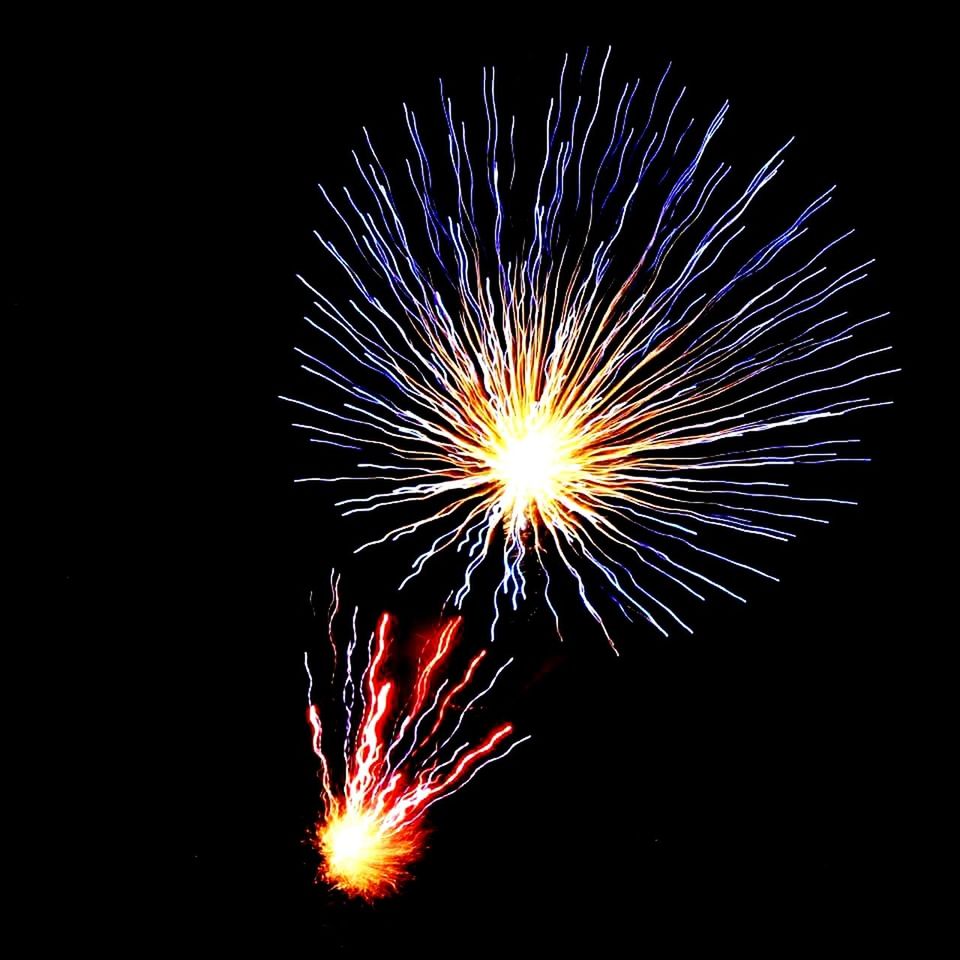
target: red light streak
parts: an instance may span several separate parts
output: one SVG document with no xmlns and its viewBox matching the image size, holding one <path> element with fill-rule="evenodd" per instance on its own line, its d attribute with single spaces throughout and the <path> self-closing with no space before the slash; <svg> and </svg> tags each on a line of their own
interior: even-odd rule
<svg viewBox="0 0 960 960">
<path fill-rule="evenodd" d="M 353 700 L 352 660 L 356 646 L 356 632 L 347 651 L 342 707 L 345 715 L 344 766 L 342 785 L 334 774 L 323 744 L 325 732 L 318 707 L 311 702 L 306 713 L 312 730 L 313 749 L 320 761 L 323 809 L 312 840 L 322 859 L 320 878 L 349 895 L 372 900 L 395 892 L 409 876 L 409 867 L 424 853 L 424 816 L 433 804 L 458 791 L 489 763 L 505 756 L 528 737 L 513 739 L 514 727 L 508 722 L 497 726 L 478 741 L 465 737 L 457 746 L 451 747 L 469 710 L 490 690 L 511 659 L 500 666 L 489 683 L 462 706 L 457 698 L 469 688 L 488 651 L 476 653 L 454 685 L 444 676 L 462 624 L 460 616 L 444 621 L 427 639 L 405 704 L 397 683 L 388 677 L 388 665 L 396 647 L 393 618 L 384 612 L 371 638 L 368 660 L 359 685 L 361 696 L 359 724 L 352 728 Z M 429 731 L 421 736 L 421 727 L 429 722 Z M 340 605 L 335 597 L 332 612 Z"/>
</svg>

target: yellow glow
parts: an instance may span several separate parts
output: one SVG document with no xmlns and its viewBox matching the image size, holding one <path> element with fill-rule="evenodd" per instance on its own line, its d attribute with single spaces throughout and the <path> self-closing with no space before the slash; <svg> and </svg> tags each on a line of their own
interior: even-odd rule
<svg viewBox="0 0 960 960">
<path fill-rule="evenodd" d="M 535 507 L 546 523 L 556 512 L 558 499 L 578 473 L 580 468 L 574 457 L 572 439 L 561 421 L 538 416 L 533 412 L 525 417 L 500 421 L 494 438 L 488 445 L 490 452 L 486 458 L 495 481 L 501 488 L 501 503 L 504 515 L 523 528 L 530 519 L 531 509 Z"/>
<path fill-rule="evenodd" d="M 419 845 L 416 834 L 384 831 L 382 825 L 372 813 L 349 808 L 330 817 L 318 830 L 318 845 L 324 857 L 324 876 L 330 883 L 349 894 L 372 899 L 393 891 L 406 876 L 406 865 L 417 856 Z"/>
</svg>

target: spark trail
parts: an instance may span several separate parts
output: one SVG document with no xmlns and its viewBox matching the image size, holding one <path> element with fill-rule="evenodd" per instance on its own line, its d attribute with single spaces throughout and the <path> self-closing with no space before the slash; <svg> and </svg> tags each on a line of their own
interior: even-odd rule
<svg viewBox="0 0 960 960">
<path fill-rule="evenodd" d="M 394 624 L 389 614 L 382 614 L 366 648 L 366 664 L 359 678 L 354 679 L 357 639 L 355 609 L 352 637 L 346 649 L 341 716 L 344 724 L 342 763 L 325 751 L 320 709 L 312 702 L 314 684 L 306 654 L 304 663 L 310 680 L 307 715 L 312 730 L 313 748 L 320 761 L 323 809 L 312 840 L 322 859 L 320 875 L 326 882 L 350 895 L 372 900 L 392 893 L 409 877 L 408 869 L 423 853 L 425 835 L 424 818 L 431 805 L 459 791 L 486 765 L 502 758 L 530 737 L 515 738 L 512 723 L 502 723 L 477 741 L 460 733 L 468 713 L 492 688 L 512 659 L 499 666 L 481 687 L 478 675 L 483 673 L 486 649 L 475 655 L 455 683 L 445 675 L 462 624 L 459 616 L 445 621 L 425 640 L 406 697 L 401 697 L 399 686 L 387 673 L 395 645 Z M 330 637 L 335 649 L 333 622 L 339 603 L 334 580 L 335 601 L 330 610 Z M 342 785 L 333 769 L 343 769 Z"/>
<path fill-rule="evenodd" d="M 297 424 L 312 440 L 356 453 L 355 469 L 301 480 L 366 485 L 337 504 L 345 514 L 395 514 L 360 550 L 402 540 L 418 543 L 405 584 L 441 556 L 456 573 L 449 599 L 460 610 L 482 565 L 489 561 L 502 570 L 493 598 L 491 637 L 505 602 L 515 607 L 528 594 L 529 557 L 542 568 L 546 603 L 561 626 L 550 592 L 558 572 L 567 578 L 610 642 L 605 606 L 647 621 L 664 634 L 672 624 L 691 630 L 671 605 L 673 592 L 702 599 L 709 588 L 744 599 L 722 583 L 735 568 L 776 580 L 729 549 L 730 539 L 787 541 L 835 500 L 792 493 L 785 469 L 864 460 L 852 454 L 857 439 L 819 432 L 837 419 L 886 404 L 869 396 L 870 381 L 896 371 L 878 363 L 886 349 L 863 339 L 868 325 L 886 314 L 852 316 L 839 303 L 866 277 L 870 263 L 839 260 L 852 231 L 814 241 L 812 227 L 834 193 L 830 187 L 779 228 L 752 240 L 756 200 L 781 170 L 788 141 L 747 179 L 734 178 L 730 164 L 707 161 L 729 108 L 725 102 L 705 125 L 685 116 L 684 89 L 670 94 L 669 67 L 642 110 L 636 104 L 639 80 L 608 91 L 608 52 L 598 69 L 566 60 L 541 133 L 543 153 L 523 194 L 512 118 L 501 122 L 493 69 L 483 75 L 484 124 L 470 135 L 440 86 L 446 148 L 432 157 L 414 112 L 403 107 L 412 153 L 390 174 L 365 130 L 366 156 L 354 153 L 361 189 L 344 188 L 337 201 L 321 186 L 343 240 L 316 234 L 354 292 L 338 302 L 307 281 L 318 315 L 307 320 L 322 335 L 326 360 L 300 349 L 304 367 L 344 401 L 317 404 L 291 399 L 317 419 Z"/>
</svg>

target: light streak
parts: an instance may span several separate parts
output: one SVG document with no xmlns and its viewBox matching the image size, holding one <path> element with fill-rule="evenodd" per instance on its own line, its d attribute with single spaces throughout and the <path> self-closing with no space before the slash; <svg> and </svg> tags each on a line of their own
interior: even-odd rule
<svg viewBox="0 0 960 960">
<path fill-rule="evenodd" d="M 316 234 L 355 292 L 339 303 L 304 278 L 319 316 L 306 318 L 322 336 L 325 360 L 299 349 L 305 369 L 346 397 L 339 405 L 290 400 L 317 417 L 297 424 L 317 443 L 357 451 L 355 470 L 300 480 L 369 485 L 338 503 L 345 515 L 407 510 L 356 550 L 425 537 L 403 586 L 442 556 L 456 560 L 451 603 L 461 610 L 481 564 L 497 561 L 502 572 L 493 599 L 492 632 L 505 602 L 515 607 L 527 594 L 526 557 L 543 566 L 546 602 L 556 618 L 549 568 L 564 570 L 612 645 L 601 601 L 666 633 L 672 624 L 691 630 L 661 594 L 663 587 L 703 599 L 707 587 L 744 599 L 721 582 L 731 567 L 777 579 L 709 544 L 717 534 L 786 542 L 825 505 L 852 501 L 796 495 L 783 475 L 786 468 L 865 460 L 852 454 L 857 439 L 810 434 L 841 417 L 887 404 L 868 395 L 869 381 L 897 371 L 877 363 L 887 348 L 861 342 L 868 325 L 886 314 L 852 316 L 837 303 L 866 277 L 871 261 L 832 266 L 852 231 L 811 243 L 816 215 L 832 200 L 832 186 L 759 242 L 749 240 L 755 201 L 780 171 L 789 141 L 737 187 L 730 164 L 705 160 L 729 110 L 725 102 L 706 125 L 685 116 L 684 91 L 671 95 L 667 68 L 645 111 L 634 108 L 639 80 L 606 94 L 608 52 L 591 93 L 586 58 L 572 81 L 567 60 L 543 130 L 544 161 L 534 169 L 529 209 L 518 186 L 513 117 L 506 138 L 498 110 L 494 70 L 483 73 L 484 130 L 471 138 L 444 94 L 445 154 L 431 158 L 413 111 L 403 107 L 413 153 L 389 175 L 365 129 L 366 155 L 353 154 L 363 189 L 345 188 L 337 201 L 321 186 L 343 240 Z"/>
<path fill-rule="evenodd" d="M 342 714 L 344 730 L 342 779 L 324 749 L 324 729 L 319 708 L 309 699 L 315 686 L 306 653 L 303 657 L 308 677 L 308 712 L 314 751 L 319 759 L 323 809 L 312 841 L 322 857 L 321 878 L 349 895 L 371 900 L 393 893 L 409 876 L 409 866 L 423 854 L 425 834 L 424 816 L 433 804 L 459 791 L 486 765 L 505 756 L 530 737 L 516 738 L 512 723 L 499 724 L 478 741 L 459 734 L 470 710 L 489 692 L 511 659 L 502 664 L 479 693 L 469 693 L 489 651 L 481 650 L 470 661 L 455 684 L 444 676 L 462 624 L 461 617 L 450 618 L 427 636 L 405 698 L 389 671 L 395 643 L 393 618 L 384 612 L 369 640 L 367 663 L 355 684 L 352 665 L 357 645 L 355 610 L 352 637 L 346 652 L 342 704 L 334 712 Z M 331 578 L 334 595 L 330 617 L 330 637 L 339 603 L 337 588 L 340 580 Z M 350 723 L 355 710 L 360 714 L 357 724 Z"/>
</svg>

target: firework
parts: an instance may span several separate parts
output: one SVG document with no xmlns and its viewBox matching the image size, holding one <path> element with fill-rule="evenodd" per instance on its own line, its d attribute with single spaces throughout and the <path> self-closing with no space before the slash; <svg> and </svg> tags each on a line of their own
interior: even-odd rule
<svg viewBox="0 0 960 960">
<path fill-rule="evenodd" d="M 428 635 L 421 650 L 407 697 L 401 698 L 397 683 L 387 673 L 395 642 L 392 618 L 384 612 L 366 646 L 366 665 L 355 682 L 353 669 L 358 643 L 354 609 L 352 637 L 345 653 L 342 710 L 344 724 L 342 789 L 335 786 L 331 760 L 324 751 L 321 713 L 312 701 L 313 683 L 306 655 L 305 664 L 310 679 L 308 717 L 313 733 L 313 749 L 320 760 L 323 808 L 313 841 L 322 858 L 321 877 L 347 894 L 372 900 L 394 892 L 408 876 L 408 868 L 423 852 L 425 832 L 424 817 L 431 805 L 461 789 L 486 765 L 505 756 L 529 737 L 515 738 L 512 723 L 502 723 L 478 741 L 460 733 L 468 713 L 490 691 L 511 660 L 502 664 L 476 693 L 476 676 L 485 668 L 486 649 L 474 656 L 456 683 L 444 676 L 462 624 L 459 617 L 448 619 Z M 336 652 L 333 624 L 339 605 L 336 578 L 330 614 L 330 639 Z"/>
<path fill-rule="evenodd" d="M 368 484 L 337 504 L 345 514 L 392 512 L 396 518 L 356 550 L 402 540 L 419 541 L 406 582 L 440 556 L 455 558 L 450 602 L 460 610 L 485 562 L 498 563 L 491 632 L 505 602 L 515 607 L 528 594 L 529 558 L 543 569 L 544 599 L 561 627 L 551 593 L 551 570 L 570 577 L 586 609 L 611 641 L 604 605 L 644 619 L 665 634 L 671 622 L 689 630 L 662 593 L 679 590 L 702 600 L 708 587 L 742 598 L 722 582 L 730 566 L 773 579 L 777 578 L 728 554 L 727 535 L 785 541 L 824 504 L 851 502 L 793 494 L 783 468 L 854 461 L 855 438 L 822 436 L 805 428 L 884 404 L 866 394 L 867 381 L 896 371 L 878 368 L 883 347 L 859 344 L 874 316 L 850 316 L 836 299 L 865 278 L 870 262 L 834 265 L 852 231 L 811 242 L 810 225 L 831 199 L 832 187 L 779 227 L 751 241 L 753 203 L 780 171 L 787 143 L 739 186 L 728 163 L 707 161 L 728 111 L 726 102 L 706 125 L 685 116 L 684 90 L 670 94 L 669 68 L 640 109 L 639 81 L 605 92 L 609 51 L 598 68 L 564 61 L 558 93 L 550 102 L 542 130 L 543 154 L 522 188 L 514 120 L 500 122 L 494 71 L 483 72 L 484 123 L 470 135 L 440 86 L 446 148 L 431 158 L 415 114 L 403 107 L 412 152 L 389 175 L 365 130 L 366 157 L 354 154 L 361 186 L 336 200 L 321 187 L 343 239 L 316 234 L 355 292 L 339 303 L 309 282 L 318 314 L 307 318 L 328 347 L 323 359 L 300 349 L 306 369 L 345 396 L 342 403 L 295 402 L 318 418 L 300 426 L 317 442 L 355 452 L 355 468 L 303 480 Z"/>
</svg>

